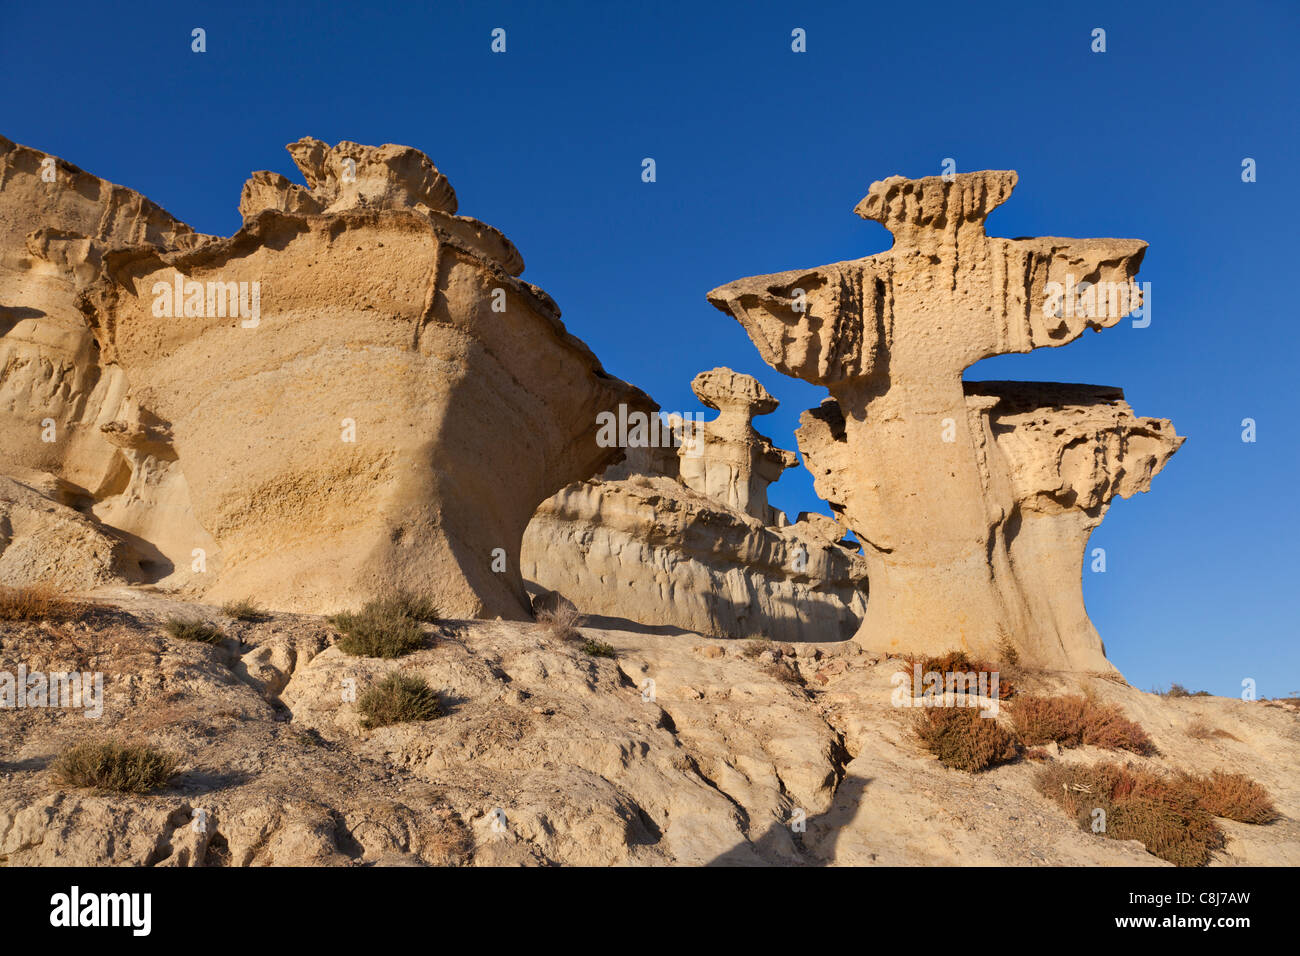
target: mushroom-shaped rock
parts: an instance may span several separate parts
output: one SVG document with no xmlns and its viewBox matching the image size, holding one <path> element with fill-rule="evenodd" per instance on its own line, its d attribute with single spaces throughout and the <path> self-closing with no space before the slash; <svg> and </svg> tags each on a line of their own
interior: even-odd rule
<svg viewBox="0 0 1300 956">
<path fill-rule="evenodd" d="M 329 612 L 398 588 L 434 595 L 445 615 L 526 617 L 529 603 L 517 570 L 521 535 L 538 504 L 560 488 L 600 471 L 623 452 L 597 444 L 597 415 L 621 404 L 651 412 L 657 407 L 642 392 L 607 374 L 587 347 L 566 332 L 551 298 L 514 275 L 522 265 L 503 236 L 480 222 L 456 216 L 452 189 L 424 155 L 403 146 L 368 147 L 304 140 L 289 147 L 312 188 L 306 191 L 266 174 L 255 175 L 243 192 L 244 226 L 234 236 L 185 252 L 142 247 L 106 253 L 98 279 L 79 300 L 108 360 L 125 368 L 135 395 L 170 431 L 191 488 L 196 514 L 222 548 L 222 567 L 208 600 L 253 597 L 274 608 Z"/>
<path fill-rule="evenodd" d="M 870 567 L 871 599 L 857 640 L 875 649 L 927 653 L 959 648 L 994 658 L 1008 642 L 1028 663 L 1072 669 L 1109 669 L 1082 606 L 1077 528 L 1067 563 L 1055 562 L 1047 579 L 1025 539 L 1027 499 L 1022 478 L 1039 472 L 1024 455 L 1049 454 L 1049 447 L 994 428 L 1013 400 L 1054 430 L 1058 419 L 1111 419 L 1113 430 L 1073 436 L 1070 454 L 1053 446 L 1050 454 L 1100 461 L 1144 477 L 1128 485 L 1100 482 L 1088 498 L 1071 499 L 1065 489 L 1056 497 L 1090 532 L 1113 494 L 1142 490 L 1181 442 L 1167 422 L 1135 418 L 1112 391 L 1104 401 L 1093 392 L 1059 407 L 1033 387 L 999 386 L 995 393 L 970 392 L 962 383 L 963 369 L 988 356 L 1067 344 L 1087 330 L 1113 326 L 1141 302 L 1134 279 L 1146 243 L 1120 239 L 1005 239 L 986 236 L 984 218 L 1010 195 L 1017 176 L 1008 170 L 911 180 L 896 176 L 874 184 L 855 211 L 886 226 L 896 241 L 890 250 L 867 258 L 732 282 L 709 293 L 710 302 L 739 319 L 767 362 L 785 373 L 829 388 L 832 399 L 804 415 L 798 441 L 822 494 L 861 541 Z M 1060 597 L 1047 593 L 1072 573 L 1069 619 L 1054 616 Z"/>
<path fill-rule="evenodd" d="M 780 404 L 755 378 L 725 368 L 716 368 L 699 374 L 692 382 L 692 390 L 703 404 L 719 412 L 719 416 L 710 422 L 687 422 L 680 453 L 680 478 L 687 486 L 736 510 L 771 524 L 775 520 L 767 500 L 767 488 L 784 470 L 798 464 L 794 452 L 778 449 L 752 426 L 752 417 L 773 412 Z"/>
</svg>

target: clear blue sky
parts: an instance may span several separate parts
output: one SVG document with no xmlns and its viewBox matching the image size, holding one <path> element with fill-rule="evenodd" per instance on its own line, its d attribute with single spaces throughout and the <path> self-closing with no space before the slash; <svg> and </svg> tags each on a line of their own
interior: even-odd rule
<svg viewBox="0 0 1300 956">
<path fill-rule="evenodd" d="M 888 233 L 850 213 L 871 182 L 893 174 L 934 175 L 948 156 L 962 169 L 1017 168 L 1018 192 L 989 219 L 992 234 L 1143 238 L 1151 243 L 1140 277 L 1153 283 L 1151 327 L 1118 327 L 1063 348 L 981 362 L 966 377 L 1036 379 L 1121 385 L 1137 414 L 1168 417 L 1189 440 L 1146 495 L 1116 504 L 1092 542 L 1108 550 L 1107 574 L 1084 573 L 1087 605 L 1115 663 L 1141 688 L 1174 682 L 1233 696 L 1247 676 L 1269 697 L 1300 690 L 1297 569 L 1296 234 L 1300 17 L 1296 3 L 883 4 L 725 3 L 110 4 L 9 4 L 0 38 L 4 135 L 141 191 L 204 233 L 236 231 L 239 189 L 251 170 L 272 168 L 300 181 L 283 146 L 298 137 L 410 144 L 428 153 L 457 189 L 461 212 L 497 226 L 521 248 L 529 279 L 555 296 L 572 331 L 588 342 L 610 371 L 645 388 L 668 410 L 699 410 L 688 386 L 696 372 L 722 364 L 756 375 L 784 404 L 758 424 L 789 449 L 799 413 L 824 393 L 767 368 L 738 324 L 706 304 L 704 292 L 734 278 L 864 256 L 889 247 Z M 773 501 L 790 511 L 823 510 L 802 467 L 773 486 Z M 507 29 L 507 53 L 489 51 L 492 28 Z M 207 30 L 207 53 L 190 52 L 191 28 Z M 1107 30 L 1107 53 L 1090 52 L 1092 28 Z M 1242 158 L 1257 159 L 1258 182 L 1241 182 Z M 1258 442 L 1240 441 L 1242 418 L 1258 421 Z M 807 53 L 790 51 L 792 28 L 807 30 Z M 658 182 L 641 182 L 642 158 L 656 159 Z"/>
</svg>

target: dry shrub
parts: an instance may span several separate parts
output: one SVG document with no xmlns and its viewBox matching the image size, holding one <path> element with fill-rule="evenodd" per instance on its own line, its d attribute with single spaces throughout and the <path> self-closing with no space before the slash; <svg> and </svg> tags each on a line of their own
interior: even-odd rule
<svg viewBox="0 0 1300 956">
<path fill-rule="evenodd" d="M 753 659 L 759 657 L 762 653 L 773 649 L 773 642 L 769 639 L 765 639 L 757 638 L 745 640 L 741 648 L 741 655 L 747 659 Z"/>
<path fill-rule="evenodd" d="M 1211 727 L 1207 722 L 1200 718 L 1195 718 L 1188 726 L 1186 733 L 1189 738 L 1200 740 L 1215 738 L 1230 739 L 1236 741 L 1241 739 L 1229 732 L 1216 728 Z"/>
<path fill-rule="evenodd" d="M 1154 745 L 1140 725 L 1126 718 L 1118 708 L 1078 695 L 1053 698 L 1038 696 L 1021 696 L 1012 706 L 1012 718 L 1018 734 L 1027 745 L 1034 746 L 1055 742 L 1064 747 L 1088 745 L 1115 750 L 1123 749 L 1142 755 L 1150 755 L 1156 752 Z"/>
<path fill-rule="evenodd" d="M 1009 639 L 1004 638 L 999 644 L 999 649 L 1000 661 L 1009 667 L 1015 667 L 1019 665 L 1019 653 Z"/>
<path fill-rule="evenodd" d="M 132 745 L 111 741 L 78 744 L 63 752 L 55 761 L 53 767 L 56 778 L 62 785 L 91 788 L 96 790 L 144 794 L 165 785 L 175 773 L 178 763 L 176 756 L 142 745 Z"/>
<path fill-rule="evenodd" d="M 1039 791 L 1052 799 L 1077 821 L 1081 829 L 1092 833 L 1095 808 L 1105 811 L 1103 835 L 1118 840 L 1138 840 L 1155 856 L 1180 866 L 1201 866 L 1209 861 L 1213 852 L 1224 846 L 1224 836 L 1211 815 L 1198 801 L 1196 795 L 1174 778 L 1111 763 L 1072 767 L 1054 763 L 1040 770 L 1036 783 Z"/>
<path fill-rule="evenodd" d="M 792 666 L 782 659 L 769 664 L 762 669 L 764 673 L 781 683 L 793 685 L 803 686 L 803 682 L 798 673 Z"/>
<path fill-rule="evenodd" d="M 426 854 L 432 857 L 435 865 L 442 866 L 462 865 L 468 861 L 472 853 L 474 844 L 472 833 L 456 812 L 449 809 L 435 810 L 435 829 L 424 844 L 423 849 Z"/>
<path fill-rule="evenodd" d="M 1248 824 L 1265 824 L 1277 820 L 1280 816 L 1266 790 L 1259 784 L 1242 774 L 1214 770 L 1206 776 L 1184 775 L 1180 783 L 1194 795 L 1200 806 L 1212 815 Z"/>
<path fill-rule="evenodd" d="M 1021 749 L 1015 736 L 1000 726 L 995 718 L 983 717 L 979 708 L 926 707 L 916 720 L 914 729 L 923 746 L 938 758 L 944 766 L 970 772 L 979 772 L 1001 763 L 1015 759 Z"/>
<path fill-rule="evenodd" d="M 0 620 L 25 621 L 53 621 L 70 619 L 76 616 L 76 606 L 50 585 L 39 584 L 19 587 L 0 586 Z"/>
<path fill-rule="evenodd" d="M 919 658 L 906 656 L 904 660 L 910 665 L 920 664 L 922 673 L 933 672 L 944 674 L 959 673 L 999 673 L 999 682 L 997 698 L 1001 700 L 1008 700 L 1017 692 L 1012 668 L 969 657 L 964 651 L 953 651 L 939 656 Z"/>
<path fill-rule="evenodd" d="M 1082 743 L 1082 729 L 1084 722 L 1084 712 L 1088 704 L 1086 698 L 1079 696 L 1052 698 L 1037 696 L 1024 696 L 1016 701 L 1011 711 L 1014 726 L 1024 742 L 1031 747 L 1053 742 L 1066 746 L 1077 746 Z"/>
<path fill-rule="evenodd" d="M 368 729 L 399 723 L 430 720 L 440 716 L 443 711 L 437 694 L 424 679 L 414 675 L 395 673 L 389 675 L 367 689 L 358 700 L 358 710 L 363 715 L 362 726 Z"/>
<path fill-rule="evenodd" d="M 1194 692 L 1188 691 L 1186 687 L 1178 683 L 1171 683 L 1170 688 L 1164 692 L 1158 692 L 1162 696 L 1173 698 L 1204 697 L 1212 696 L 1209 692 L 1203 690 Z"/>
<path fill-rule="evenodd" d="M 561 641 L 572 641 L 581 639 L 581 635 L 577 629 L 581 624 L 582 616 L 572 604 L 563 602 L 556 607 L 543 610 L 537 613 L 537 621 L 551 638 Z"/>
</svg>

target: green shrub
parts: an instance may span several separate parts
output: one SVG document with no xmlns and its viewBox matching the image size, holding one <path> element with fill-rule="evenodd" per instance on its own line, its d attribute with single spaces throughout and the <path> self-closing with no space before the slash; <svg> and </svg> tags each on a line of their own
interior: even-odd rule
<svg viewBox="0 0 1300 956">
<path fill-rule="evenodd" d="M 1015 759 L 1020 750 L 1019 743 L 1014 736 L 999 725 L 996 719 L 982 716 L 979 708 L 933 706 L 924 708 L 916 720 L 914 729 L 923 746 L 937 757 L 944 766 L 970 772 L 979 772 L 1001 763 Z"/>
<path fill-rule="evenodd" d="M 403 590 L 399 590 L 395 594 L 381 600 L 380 603 L 393 613 L 403 614 L 417 621 L 425 623 L 436 624 L 440 620 L 441 614 L 440 610 L 433 600 L 427 597 Z"/>
<path fill-rule="evenodd" d="M 424 679 L 413 675 L 393 673 L 373 685 L 364 692 L 358 702 L 358 710 L 363 716 L 362 725 L 367 729 L 399 723 L 434 719 L 442 714 L 442 707 L 437 694 Z"/>
<path fill-rule="evenodd" d="M 84 743 L 76 745 L 63 752 L 55 761 L 53 767 L 57 780 L 64 785 L 127 793 L 146 793 L 165 785 L 175 773 L 178 764 L 177 757 L 144 745 L 128 745 L 113 741 L 97 743 Z"/>
<path fill-rule="evenodd" d="M 396 595 L 371 600 L 358 612 L 344 612 L 328 619 L 343 634 L 337 644 L 344 652 L 354 656 L 392 658 L 399 657 L 418 649 L 424 642 L 423 622 L 436 622 L 438 618 L 437 609 L 430 600 L 399 591 Z"/>
<path fill-rule="evenodd" d="M 177 639 L 197 642 L 212 645 L 218 645 L 224 640 L 225 635 L 219 628 L 212 624 L 205 621 L 172 617 L 164 623 L 164 628 L 168 634 Z"/>
<path fill-rule="evenodd" d="M 611 644 L 593 639 L 587 638 L 579 648 L 585 654 L 596 657 L 613 658 L 616 656 L 615 649 Z"/>
</svg>

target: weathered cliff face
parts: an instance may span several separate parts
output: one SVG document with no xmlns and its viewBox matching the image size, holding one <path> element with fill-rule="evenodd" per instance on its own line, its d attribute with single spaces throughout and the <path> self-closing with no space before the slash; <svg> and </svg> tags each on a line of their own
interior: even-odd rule
<svg viewBox="0 0 1300 956">
<path fill-rule="evenodd" d="M 871 648 L 931 652 L 960 647 L 995 658 L 1005 642 L 1035 664 L 1071 669 L 1110 668 L 1081 605 L 1081 547 L 1113 497 L 1141 491 L 1182 441 L 1166 421 L 1134 418 L 1117 390 L 998 383 L 988 394 L 962 382 L 962 371 L 983 357 L 1069 343 L 1089 328 L 1111 327 L 1138 305 L 1133 278 L 1146 245 L 1138 240 L 1000 239 L 985 235 L 985 216 L 1011 194 L 1016 173 L 988 171 L 915 180 L 894 177 L 874 185 L 855 211 L 888 227 L 896 240 L 891 250 L 861 260 L 735 281 L 708 294 L 711 303 L 739 319 L 767 361 L 780 371 L 828 388 L 834 401 L 805 415 L 798 440 L 819 488 L 861 540 L 870 567 L 871 601 L 857 639 Z M 1097 288 L 1091 301 L 1064 301 L 1055 291 L 1086 282 Z"/>
<path fill-rule="evenodd" d="M 653 409 L 643 393 L 605 373 L 589 349 L 565 331 L 555 304 L 539 289 L 519 279 L 523 260 L 492 227 L 455 215 L 455 193 L 424 155 L 406 147 L 335 146 L 307 139 L 289 147 L 311 188 L 307 191 L 269 173 L 255 174 L 241 196 L 244 227 L 231 238 L 166 252 L 150 246 L 109 251 L 79 302 L 108 361 L 124 368 L 137 401 L 166 423 L 182 462 L 198 519 L 220 545 L 224 562 L 209 600 L 250 596 L 272 607 L 323 612 L 346 607 L 394 586 L 435 592 L 448 615 L 524 617 L 528 606 L 518 571 L 519 538 L 538 503 L 565 485 L 599 471 L 622 453 L 596 444 L 596 415 L 618 404 Z"/>
<path fill-rule="evenodd" d="M 598 480 L 574 484 L 546 501 L 527 528 L 523 550 L 524 576 L 544 589 L 560 592 L 594 621 L 629 622 L 720 637 L 767 638 L 786 641 L 839 640 L 852 636 L 866 608 L 866 567 L 860 555 L 824 537 L 809 521 L 780 527 L 768 526 L 663 476 L 642 475 L 616 481 Z"/>
<path fill-rule="evenodd" d="M 133 542 L 136 556 L 126 562 L 146 579 L 182 581 L 188 576 L 193 546 L 216 548 L 192 517 L 187 487 L 166 432 L 130 399 L 123 370 L 102 362 L 98 345 L 75 303 L 77 285 L 92 277 L 106 249 L 125 243 L 178 249 L 194 247 L 202 238 L 142 195 L 98 178 L 66 162 L 0 137 L 0 472 L 38 488 L 57 482 L 64 491 L 51 499 L 50 512 L 72 503 L 84 513 L 66 520 L 88 522 L 88 535 L 101 536 L 95 517 Z M 122 565 L 75 568 L 51 554 L 49 573 L 59 581 L 112 579 Z M 11 575 L 35 564 L 0 559 Z M 109 553 L 94 548 L 79 553 L 84 560 Z"/>
<path fill-rule="evenodd" d="M 704 404 L 722 413 L 712 421 L 676 421 L 681 444 L 673 458 L 670 449 L 641 449 L 599 479 L 573 484 L 544 502 L 527 528 L 522 555 L 524 577 L 544 589 L 559 592 L 590 617 L 635 622 L 720 637 L 761 638 L 794 641 L 846 639 L 852 635 L 866 609 L 866 566 L 855 545 L 839 544 L 844 531 L 826 516 L 805 516 L 792 525 L 767 503 L 767 486 L 797 459 L 754 430 L 752 416 L 774 411 L 778 403 L 754 378 L 720 367 L 698 375 L 692 387 Z"/>
</svg>

